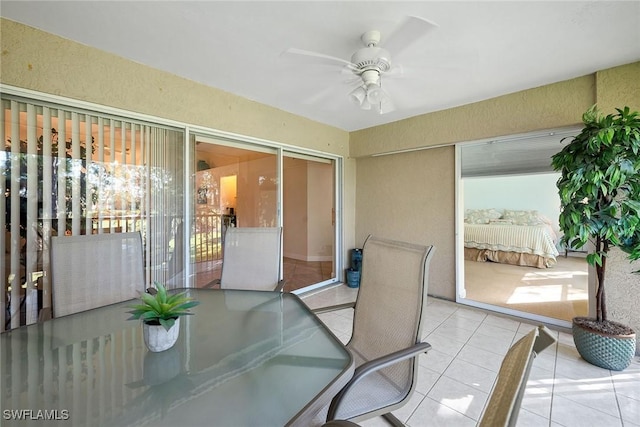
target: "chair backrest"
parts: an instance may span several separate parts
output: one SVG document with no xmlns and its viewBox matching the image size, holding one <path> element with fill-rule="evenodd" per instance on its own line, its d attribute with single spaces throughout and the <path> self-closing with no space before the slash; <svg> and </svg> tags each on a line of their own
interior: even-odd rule
<svg viewBox="0 0 640 427">
<path fill-rule="evenodd" d="M 530 332 L 515 343 L 509 350 L 504 358 L 491 394 L 480 421 L 479 426 L 484 427 L 515 426 L 533 361 L 536 355 L 551 345 L 556 341 L 550 330 L 542 325 Z"/>
<path fill-rule="evenodd" d="M 226 230 L 223 252 L 223 261 L 220 284 L 221 288 L 230 289 L 248 289 L 273 291 L 278 287 L 280 278 L 282 227 L 247 227 L 241 228 L 231 227 Z"/>
<path fill-rule="evenodd" d="M 145 289 L 142 244 L 140 232 L 129 233 L 98 234 L 74 236 L 56 236 L 51 238 L 51 259 L 53 315 L 58 317 L 138 297 Z"/>
<path fill-rule="evenodd" d="M 367 361 L 410 347 L 421 341 L 421 335 L 423 314 L 426 307 L 429 263 L 435 250 L 433 246 L 425 246 L 390 240 L 369 236 L 364 244 L 360 287 L 355 305 L 352 337 L 347 345 L 356 360 L 356 368 Z M 377 389 L 377 393 L 369 393 L 363 388 L 372 386 L 363 382 L 360 392 L 354 389 L 360 385 L 355 385 L 351 391 L 352 395 L 364 394 L 368 397 L 361 399 L 345 399 L 336 414 L 337 419 L 364 418 L 388 412 L 403 405 L 415 389 L 418 366 L 418 357 L 414 357 L 382 369 L 378 378 L 384 379 L 385 384 Z"/>
</svg>

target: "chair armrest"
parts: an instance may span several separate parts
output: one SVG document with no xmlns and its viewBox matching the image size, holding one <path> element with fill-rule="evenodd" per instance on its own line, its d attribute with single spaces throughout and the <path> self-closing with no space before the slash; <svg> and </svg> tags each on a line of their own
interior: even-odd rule
<svg viewBox="0 0 640 427">
<path fill-rule="evenodd" d="M 556 340 L 551 331 L 545 326 L 541 324 L 538 328 L 539 335 L 536 338 L 533 349 L 537 355 L 548 347 L 556 342 Z"/>
<path fill-rule="evenodd" d="M 354 372 L 354 375 L 341 391 L 335 396 L 330 405 L 327 416 L 327 420 L 333 419 L 344 395 L 348 393 L 350 389 L 363 379 L 366 375 L 399 362 L 407 360 L 412 358 L 431 349 L 431 344 L 424 342 L 420 342 L 410 347 L 400 350 L 369 361 L 357 367 Z"/>
<path fill-rule="evenodd" d="M 354 302 L 352 302 L 340 304 L 312 309 L 311 310 L 313 313 L 318 314 L 334 311 L 350 308 L 354 308 L 355 304 L 355 300 Z"/>
</svg>

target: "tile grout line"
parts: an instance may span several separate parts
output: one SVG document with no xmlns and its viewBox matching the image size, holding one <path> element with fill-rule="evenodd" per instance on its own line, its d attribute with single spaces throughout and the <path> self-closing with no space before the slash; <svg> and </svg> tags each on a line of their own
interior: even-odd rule
<svg viewBox="0 0 640 427">
<path fill-rule="evenodd" d="M 469 344 L 469 342 L 473 336 L 477 333 L 478 329 L 483 322 L 487 319 L 488 315 L 486 313 L 482 320 L 474 330 L 470 337 L 465 340 L 463 345 L 456 353 L 453 357 L 451 361 L 446 366 L 443 370 L 438 379 L 425 394 L 425 398 L 428 398 L 428 394 L 438 381 L 443 377 L 445 377 L 449 379 L 457 382 L 459 380 L 446 376 L 445 373 L 447 370 L 456 359 L 464 347 Z M 439 402 L 435 402 L 444 406 L 449 409 L 454 411 L 471 420 L 477 423 L 480 421 L 473 418 L 466 414 L 461 412 L 456 409 L 450 407 Z M 456 306 L 455 310 L 450 313 L 429 335 L 434 332 L 455 314 L 460 308 Z M 487 402 L 486 400 L 480 413 L 480 417 L 486 406 Z M 493 389 L 496 380 L 494 380 L 491 389 Z M 412 416 L 416 409 L 417 411 L 417 407 L 412 413 Z M 481 393 L 483 391 L 478 389 Z M 490 393 L 487 394 L 490 396 Z"/>
<path fill-rule="evenodd" d="M 556 335 L 557 337 L 556 342 L 554 347 L 555 347 L 553 362 L 553 380 L 551 386 L 551 396 L 549 408 L 548 419 L 548 423 L 550 427 L 551 427 L 554 402 L 555 398 L 555 388 L 557 381 L 556 382 L 557 362 L 559 354 L 560 340 L 560 332 L 556 331 Z"/>
</svg>

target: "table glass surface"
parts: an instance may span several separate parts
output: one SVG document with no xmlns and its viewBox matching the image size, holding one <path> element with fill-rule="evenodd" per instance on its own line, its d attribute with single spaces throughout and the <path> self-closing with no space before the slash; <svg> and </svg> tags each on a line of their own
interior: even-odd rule
<svg viewBox="0 0 640 427">
<path fill-rule="evenodd" d="M 302 302 L 296 295 L 286 293 L 249 291 L 188 289 L 188 294 L 202 303 L 191 310 L 195 315 L 182 317 L 178 342 L 171 349 L 158 353 L 149 352 L 145 346 L 140 321 L 128 320 L 130 307 L 136 301 L 128 301 L 12 330 L 0 335 L 0 425 L 10 425 L 207 426 L 283 426 L 330 384 L 352 373 L 353 361 L 348 351 Z"/>
</svg>

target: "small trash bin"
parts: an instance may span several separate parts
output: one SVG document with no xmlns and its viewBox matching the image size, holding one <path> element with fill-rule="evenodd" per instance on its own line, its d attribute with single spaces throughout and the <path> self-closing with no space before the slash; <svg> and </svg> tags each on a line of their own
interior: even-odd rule
<svg viewBox="0 0 640 427">
<path fill-rule="evenodd" d="M 359 287 L 362 265 L 362 249 L 358 248 L 351 249 L 351 266 L 346 271 L 347 281 L 347 285 L 352 288 L 356 288 Z"/>
<path fill-rule="evenodd" d="M 362 261 L 363 256 L 362 251 L 362 249 L 358 248 L 356 248 L 351 250 L 351 269 L 358 270 L 356 271 L 361 271 Z"/>
<path fill-rule="evenodd" d="M 346 270 L 347 282 L 348 287 L 353 288 L 357 288 L 359 287 L 360 277 L 360 272 L 361 271 L 350 268 Z"/>
</svg>

